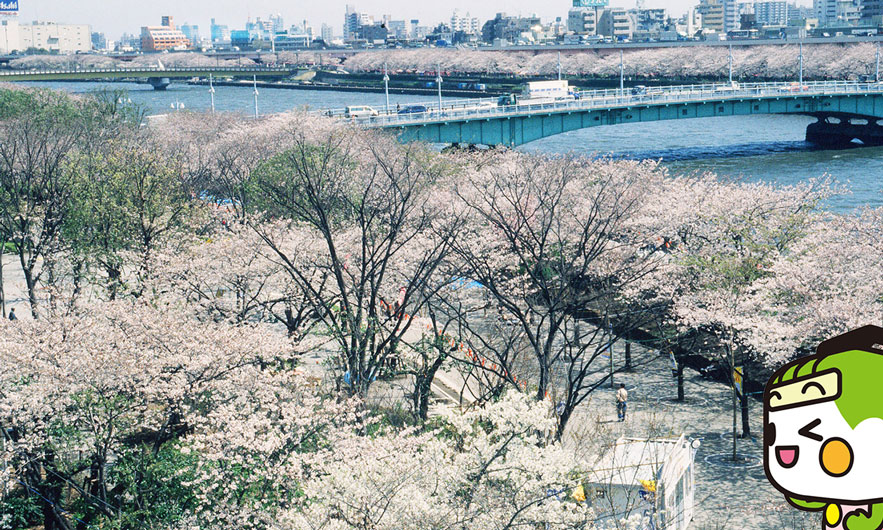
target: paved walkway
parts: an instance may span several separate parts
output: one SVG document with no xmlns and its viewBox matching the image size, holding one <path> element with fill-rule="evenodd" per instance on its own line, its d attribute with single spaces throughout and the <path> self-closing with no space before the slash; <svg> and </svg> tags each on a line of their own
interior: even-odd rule
<svg viewBox="0 0 883 530">
<path fill-rule="evenodd" d="M 785 502 L 783 496 L 770 485 L 765 476 L 762 464 L 762 409 L 759 401 L 751 400 L 750 407 L 752 439 L 738 439 L 738 452 L 745 459 L 743 464 L 734 466 L 731 460 L 732 446 L 732 418 L 731 391 L 728 385 L 704 379 L 696 372 L 687 368 L 684 373 L 686 401 L 678 404 L 676 380 L 672 376 L 668 358 L 659 356 L 654 352 L 633 348 L 636 362 L 643 365 L 632 373 L 616 373 L 615 384 L 625 383 L 629 394 L 629 411 L 626 422 L 618 423 L 614 402 L 615 390 L 606 385 L 595 392 L 591 402 L 583 405 L 572 422 L 567 441 L 588 456 L 602 452 L 604 446 L 623 436 L 643 438 L 677 436 L 683 433 L 690 439 L 698 439 L 701 443 L 695 458 L 695 517 L 691 528 L 699 530 L 710 529 L 818 529 L 820 516 L 797 511 Z M 741 414 L 738 418 L 738 427 L 741 434 Z"/>
</svg>

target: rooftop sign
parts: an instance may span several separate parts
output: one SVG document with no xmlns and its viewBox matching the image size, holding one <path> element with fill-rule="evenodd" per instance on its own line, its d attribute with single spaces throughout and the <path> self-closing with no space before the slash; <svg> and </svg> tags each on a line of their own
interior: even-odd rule
<svg viewBox="0 0 883 530">
<path fill-rule="evenodd" d="M 18 13 L 19 9 L 19 0 L 0 0 L 0 14 L 7 15 L 14 15 Z"/>
</svg>

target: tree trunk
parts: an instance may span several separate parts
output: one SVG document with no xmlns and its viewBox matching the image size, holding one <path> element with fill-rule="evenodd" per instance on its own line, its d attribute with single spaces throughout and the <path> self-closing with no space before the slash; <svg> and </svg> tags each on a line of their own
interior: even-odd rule
<svg viewBox="0 0 883 530">
<path fill-rule="evenodd" d="M 677 401 L 682 403 L 685 399 L 684 378 L 684 362 L 678 362 L 677 371 Z"/>
<path fill-rule="evenodd" d="M 632 371 L 631 345 L 630 341 L 625 343 L 625 364 L 624 369 L 627 371 Z"/>
<path fill-rule="evenodd" d="M 28 293 L 29 304 L 30 304 L 32 316 L 35 320 L 38 319 L 38 302 L 36 294 L 36 282 L 33 276 L 33 270 L 25 265 L 24 260 L 22 260 L 22 268 Z"/>
<path fill-rule="evenodd" d="M 743 360 L 742 369 L 742 380 L 741 407 L 742 429 L 742 438 L 748 438 L 751 436 L 749 418 L 749 406 L 748 395 L 746 391 L 746 364 Z"/>
<path fill-rule="evenodd" d="M 3 265 L 3 258 L 5 253 L 5 249 L 7 241 L 5 240 L 0 240 L 0 318 L 6 318 L 5 295 L 3 274 L 4 270 Z"/>
</svg>

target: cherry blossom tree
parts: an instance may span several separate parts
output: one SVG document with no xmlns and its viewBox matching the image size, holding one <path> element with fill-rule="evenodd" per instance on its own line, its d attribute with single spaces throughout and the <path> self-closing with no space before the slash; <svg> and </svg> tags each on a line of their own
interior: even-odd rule
<svg viewBox="0 0 883 530">
<path fill-rule="evenodd" d="M 468 231 L 455 241 L 456 256 L 462 261 L 464 276 L 480 285 L 487 300 L 456 301 L 450 305 L 463 315 L 460 330 L 468 347 L 494 362 L 486 367 L 516 385 L 518 368 L 526 355 L 538 371 L 534 387 L 537 399 L 553 398 L 561 402 L 556 436 L 562 436 L 573 410 L 612 375 L 601 365 L 601 356 L 617 338 L 628 333 L 639 322 L 621 318 L 613 328 L 607 324 L 620 307 L 618 292 L 654 268 L 656 248 L 647 249 L 639 233 L 631 229 L 632 219 L 651 196 L 648 192 L 663 176 L 653 163 L 598 161 L 571 158 L 549 159 L 505 152 L 478 162 L 479 170 L 465 173 L 455 184 L 455 192 L 471 218 Z M 513 331 L 501 333 L 483 311 L 489 299 L 502 319 L 510 324 Z"/>
<path fill-rule="evenodd" d="M 267 163 L 252 179 L 261 196 L 260 206 L 268 215 L 282 218 L 289 228 L 273 233 L 255 227 L 283 264 L 291 282 L 301 291 L 341 349 L 338 367 L 354 392 L 363 396 L 393 354 L 427 300 L 422 293 L 431 292 L 432 277 L 446 255 L 458 221 L 443 215 L 450 205 L 434 192 L 433 184 L 445 169 L 422 145 L 401 145 L 389 137 L 339 128 L 320 133 L 292 128 L 283 141 L 287 150 Z"/>
<path fill-rule="evenodd" d="M 44 320 L 0 323 L 0 419 L 6 439 L 4 457 L 11 463 L 14 476 L 42 498 L 45 529 L 74 529 L 73 513 L 85 526 L 103 519 L 115 520 L 133 504 L 143 503 L 148 486 L 135 477 L 130 481 L 111 478 L 110 464 L 136 454 L 156 455 L 197 426 L 207 411 L 213 411 L 222 390 L 237 385 L 247 372 L 260 372 L 261 360 L 287 357 L 291 346 L 282 334 L 264 333 L 255 327 L 198 322 L 176 308 L 121 301 L 92 304 L 87 311 L 49 315 Z M 83 505 L 69 505 L 61 490 L 74 487 Z"/>
</svg>

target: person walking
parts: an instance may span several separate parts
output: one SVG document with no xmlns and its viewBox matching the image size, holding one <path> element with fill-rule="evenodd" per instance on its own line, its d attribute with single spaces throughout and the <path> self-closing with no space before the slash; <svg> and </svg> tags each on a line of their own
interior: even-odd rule
<svg viewBox="0 0 883 530">
<path fill-rule="evenodd" d="M 619 422 L 623 422 L 625 421 L 627 406 L 628 397 L 628 393 L 625 387 L 625 383 L 621 383 L 619 388 L 616 393 L 616 398 L 617 410 Z"/>
<path fill-rule="evenodd" d="M 17 320 L 17 316 L 15 314 L 15 309 L 13 308 L 11 308 L 9 313 L 8 318 L 10 321 L 14 321 Z"/>
</svg>

